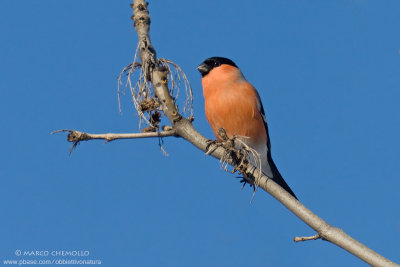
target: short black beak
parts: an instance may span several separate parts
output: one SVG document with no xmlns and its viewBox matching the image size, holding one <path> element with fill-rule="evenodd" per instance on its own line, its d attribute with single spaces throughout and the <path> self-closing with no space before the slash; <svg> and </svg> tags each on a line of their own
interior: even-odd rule
<svg viewBox="0 0 400 267">
<path fill-rule="evenodd" d="M 197 68 L 199 72 L 200 72 L 203 77 L 209 73 L 210 69 L 210 67 L 204 63 L 201 63 Z"/>
</svg>

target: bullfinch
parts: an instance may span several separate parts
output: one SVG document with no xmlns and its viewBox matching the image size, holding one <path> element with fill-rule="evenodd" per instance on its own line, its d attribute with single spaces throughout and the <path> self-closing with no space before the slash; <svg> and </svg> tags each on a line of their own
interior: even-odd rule
<svg viewBox="0 0 400 267">
<path fill-rule="evenodd" d="M 233 61 L 227 58 L 221 57 L 211 57 L 202 62 L 197 68 L 202 76 L 203 93 L 205 101 L 205 113 L 208 121 L 217 139 L 221 139 L 219 132 L 222 127 L 226 134 L 230 138 L 239 136 L 245 144 L 255 150 L 259 154 L 262 172 L 269 178 L 273 180 L 293 196 L 298 199 L 283 178 L 277 168 L 271 156 L 271 147 L 266 119 L 263 106 L 257 91 L 245 78 L 241 71 Z M 252 164 L 256 163 L 253 159 Z"/>
</svg>

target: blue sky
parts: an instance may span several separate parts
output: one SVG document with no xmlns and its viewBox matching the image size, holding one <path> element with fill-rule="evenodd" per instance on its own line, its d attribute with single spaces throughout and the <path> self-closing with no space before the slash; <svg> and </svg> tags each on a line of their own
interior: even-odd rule
<svg viewBox="0 0 400 267">
<path fill-rule="evenodd" d="M 132 27 L 130 1 L 3 1 L 0 5 L 0 26 L 2 37 L 0 44 L 0 101 L 2 146 L 0 176 L 0 260 L 43 259 L 39 257 L 16 256 L 14 251 L 90 251 L 89 259 L 100 259 L 104 266 L 366 266 L 363 262 L 339 248 L 322 240 L 296 244 L 292 240 L 293 236 L 313 235 L 313 231 L 265 192 L 259 191 L 250 205 L 252 191 L 248 188 L 243 190 L 235 176 L 221 170 L 218 162 L 182 140 L 173 138 L 163 140 L 169 157 L 162 156 L 156 140 L 125 140 L 104 144 L 100 141 L 82 143 L 69 157 L 66 135 L 49 135 L 54 129 L 69 128 L 95 133 L 112 132 L 138 132 L 138 121 L 128 94 L 122 98 L 122 114 L 118 113 L 117 78 L 122 68 L 132 61 L 137 43 L 136 33 Z M 192 84 L 194 96 L 195 128 L 211 139 L 213 135 L 205 119 L 200 76 L 195 67 L 208 56 L 226 56 L 235 61 L 249 81 L 258 89 L 267 113 L 275 162 L 286 180 L 302 202 L 320 216 L 386 257 L 399 262 L 400 215 L 399 207 L 400 93 L 400 22 L 398 18 L 400 2 L 360 0 L 334 1 L 149 1 L 152 20 L 151 37 L 159 57 L 169 58 L 181 66 Z"/>
</svg>

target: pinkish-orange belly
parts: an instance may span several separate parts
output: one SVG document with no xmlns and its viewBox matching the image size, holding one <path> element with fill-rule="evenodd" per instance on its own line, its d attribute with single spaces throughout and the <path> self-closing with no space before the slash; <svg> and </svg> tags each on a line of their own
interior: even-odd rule
<svg viewBox="0 0 400 267">
<path fill-rule="evenodd" d="M 266 131 L 264 123 L 257 107 L 256 101 L 252 101 L 251 99 L 246 99 L 240 96 L 219 97 L 218 93 L 215 93 L 206 98 L 205 109 L 206 107 L 206 116 L 216 137 L 219 138 L 218 131 L 221 127 L 224 129 L 229 137 L 238 136 L 236 135 L 249 137 L 249 144 L 258 144 L 266 142 Z"/>
</svg>

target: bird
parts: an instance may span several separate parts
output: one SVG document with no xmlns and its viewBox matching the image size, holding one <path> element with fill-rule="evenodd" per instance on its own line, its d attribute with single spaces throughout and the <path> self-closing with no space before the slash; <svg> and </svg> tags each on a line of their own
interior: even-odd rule
<svg viewBox="0 0 400 267">
<path fill-rule="evenodd" d="M 205 111 L 206 117 L 218 141 L 222 139 L 220 135 L 222 129 L 229 139 L 239 136 L 245 144 L 256 151 L 259 155 L 263 174 L 274 181 L 278 184 L 295 198 L 297 197 L 282 177 L 271 156 L 271 144 L 269 136 L 267 121 L 262 103 L 258 92 L 245 78 L 243 74 L 236 64 L 230 59 L 223 57 L 210 57 L 203 61 L 197 68 L 202 77 L 201 79 L 205 104 Z"/>
</svg>

